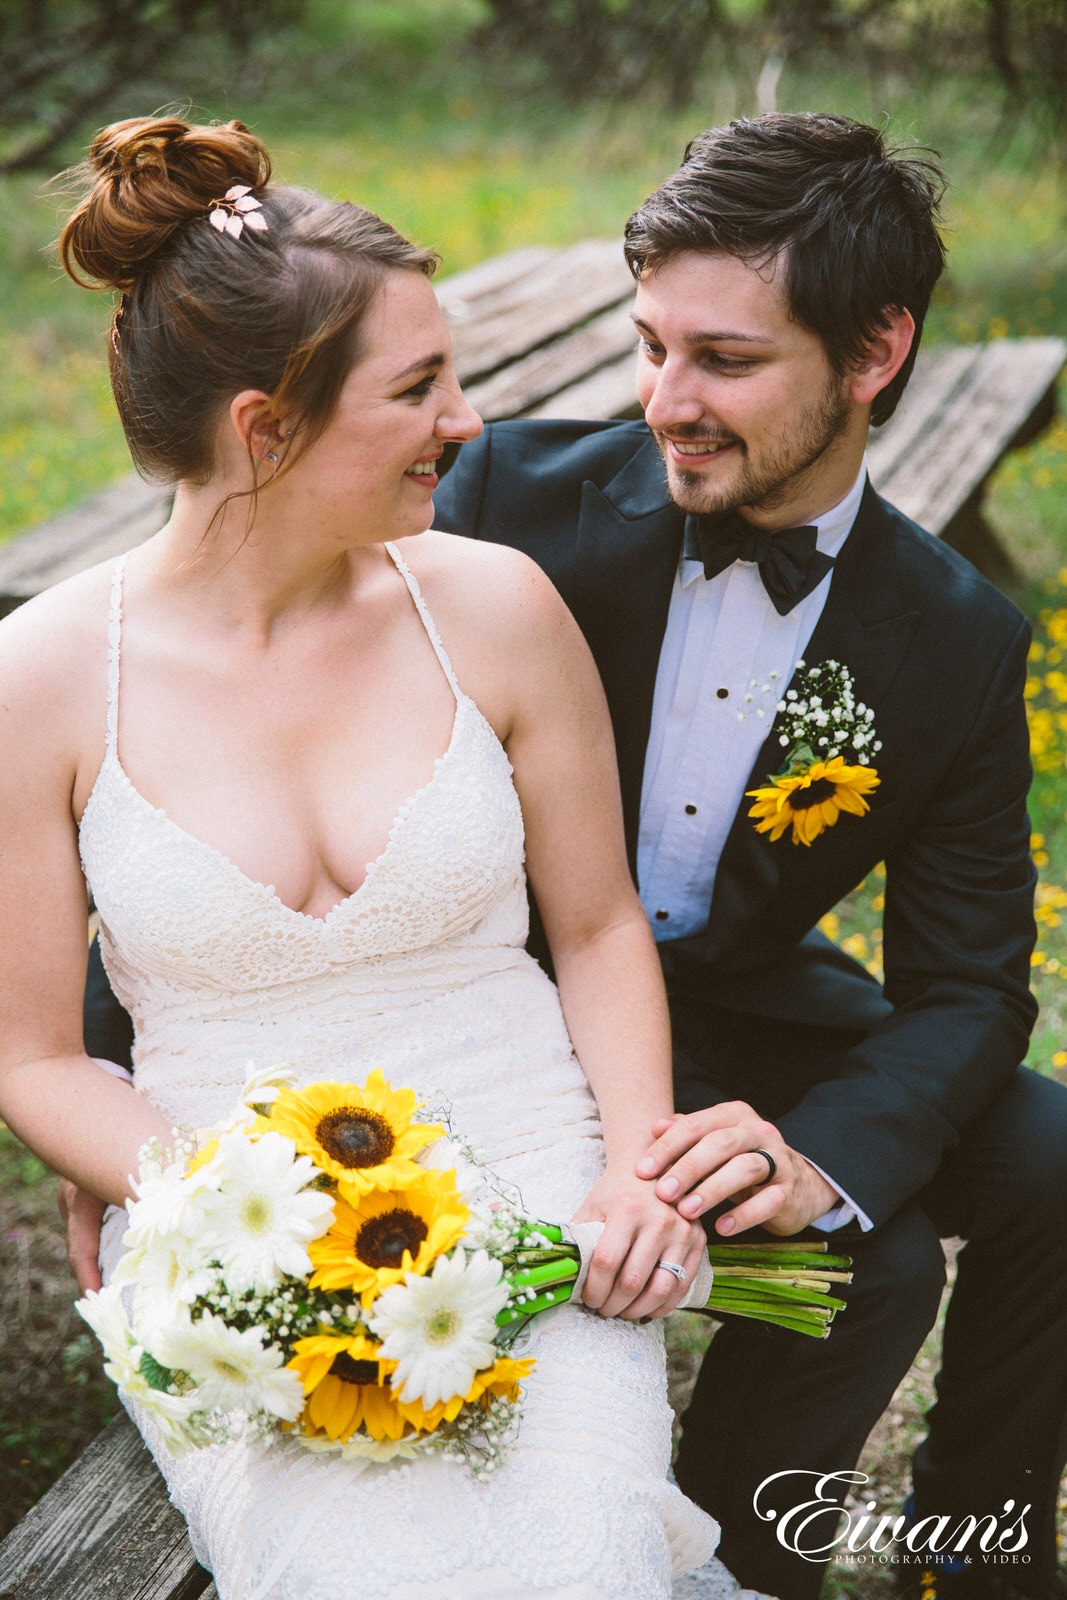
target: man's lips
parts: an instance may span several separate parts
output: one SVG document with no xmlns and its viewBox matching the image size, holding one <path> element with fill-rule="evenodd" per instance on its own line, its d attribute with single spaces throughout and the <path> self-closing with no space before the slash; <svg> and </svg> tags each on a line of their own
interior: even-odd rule
<svg viewBox="0 0 1067 1600">
<path fill-rule="evenodd" d="M 714 460 L 736 447 L 739 441 L 730 439 L 687 441 L 666 438 L 666 443 L 669 454 L 669 459 L 683 467 L 690 467 Z"/>
</svg>

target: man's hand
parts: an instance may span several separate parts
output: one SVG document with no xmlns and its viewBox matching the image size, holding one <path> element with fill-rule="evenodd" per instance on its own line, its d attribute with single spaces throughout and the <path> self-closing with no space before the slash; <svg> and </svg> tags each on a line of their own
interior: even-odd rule
<svg viewBox="0 0 1067 1600">
<path fill-rule="evenodd" d="M 703 1227 L 680 1216 L 677 1209 L 658 1198 L 652 1184 L 627 1174 L 615 1175 L 608 1173 L 592 1189 L 572 1219 L 577 1222 L 603 1221 L 605 1227 L 594 1251 L 583 1293 L 584 1304 L 604 1315 L 633 1320 L 664 1316 L 674 1309 L 694 1277 L 707 1246 Z M 684 1268 L 685 1282 L 656 1264 L 664 1259 Z"/>
<path fill-rule="evenodd" d="M 78 1187 L 68 1179 L 60 1178 L 57 1199 L 59 1212 L 65 1225 L 68 1259 L 81 1293 L 101 1289 L 102 1283 L 98 1262 L 101 1227 L 106 1206 L 104 1201 Z"/>
<path fill-rule="evenodd" d="M 654 1143 L 636 1165 L 638 1177 L 657 1180 L 655 1190 L 660 1199 L 675 1205 L 680 1216 L 693 1220 L 732 1197 L 741 1202 L 716 1220 L 715 1229 L 723 1237 L 759 1224 L 774 1235 L 794 1236 L 840 1201 L 840 1195 L 801 1155 L 786 1145 L 775 1126 L 763 1119 L 745 1102 L 728 1102 L 689 1114 L 678 1114 L 653 1124 Z M 766 1150 L 778 1166 L 774 1179 L 767 1183 L 768 1165 L 760 1150 Z"/>
</svg>

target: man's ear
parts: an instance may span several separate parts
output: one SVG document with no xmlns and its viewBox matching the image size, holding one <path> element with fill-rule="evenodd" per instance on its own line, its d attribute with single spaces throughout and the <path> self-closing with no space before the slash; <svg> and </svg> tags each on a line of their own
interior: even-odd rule
<svg viewBox="0 0 1067 1600">
<path fill-rule="evenodd" d="M 870 405 L 897 374 L 907 357 L 915 336 L 915 324 L 910 312 L 904 308 L 890 308 L 887 326 L 876 333 L 866 351 L 852 367 L 849 391 L 852 399 L 861 404 Z"/>
</svg>

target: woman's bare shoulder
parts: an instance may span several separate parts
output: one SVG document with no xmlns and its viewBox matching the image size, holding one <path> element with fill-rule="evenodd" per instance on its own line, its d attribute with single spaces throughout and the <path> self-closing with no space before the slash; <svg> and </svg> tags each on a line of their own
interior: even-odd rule
<svg viewBox="0 0 1067 1600">
<path fill-rule="evenodd" d="M 433 530 L 402 542 L 400 549 L 426 592 L 457 614 L 472 616 L 482 634 L 501 632 L 514 638 L 515 632 L 555 627 L 569 615 L 553 583 L 529 556 L 508 546 Z"/>
<path fill-rule="evenodd" d="M 110 585 L 114 567 L 110 561 L 79 573 L 22 604 L 0 621 L 0 696 L 5 712 L 32 714 L 43 704 L 48 706 L 50 718 L 61 719 L 65 709 L 74 709 L 83 691 L 96 684 L 96 668 L 106 660 Z"/>
</svg>

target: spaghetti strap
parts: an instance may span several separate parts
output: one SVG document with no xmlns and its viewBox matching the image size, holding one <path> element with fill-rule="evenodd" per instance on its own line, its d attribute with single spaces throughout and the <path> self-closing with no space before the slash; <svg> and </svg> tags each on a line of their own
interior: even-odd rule
<svg viewBox="0 0 1067 1600">
<path fill-rule="evenodd" d="M 466 698 L 460 688 L 450 660 L 440 638 L 415 577 L 394 544 L 386 541 L 385 548 L 406 584 L 430 642 L 458 702 Z"/>
<path fill-rule="evenodd" d="M 127 555 L 123 553 L 114 564 L 110 594 L 108 629 L 108 659 L 107 682 L 106 732 L 106 755 L 117 756 L 118 709 L 124 573 Z"/>
</svg>

